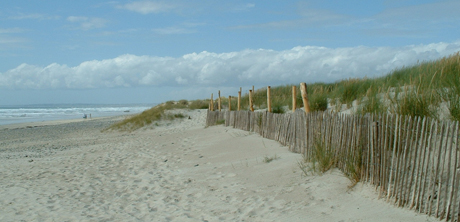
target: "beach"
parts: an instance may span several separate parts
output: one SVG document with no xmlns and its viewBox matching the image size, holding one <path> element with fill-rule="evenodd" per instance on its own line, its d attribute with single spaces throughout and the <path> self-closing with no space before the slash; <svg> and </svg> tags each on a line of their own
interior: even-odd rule
<svg viewBox="0 0 460 222">
<path fill-rule="evenodd" d="M 133 132 L 101 131 L 116 122 L 122 120 L 124 116 L 78 120 L 71 120 L 0 126 L 0 221 L 338 221 L 438 221 L 438 219 L 404 208 L 399 208 L 379 197 L 374 187 L 359 183 L 350 189 L 351 181 L 335 168 L 322 175 L 304 175 L 297 163 L 303 159 L 300 154 L 289 152 L 287 147 L 253 133 L 222 126 L 205 127 L 206 110 L 174 110 L 183 114 L 187 118 L 160 122 Z"/>
</svg>

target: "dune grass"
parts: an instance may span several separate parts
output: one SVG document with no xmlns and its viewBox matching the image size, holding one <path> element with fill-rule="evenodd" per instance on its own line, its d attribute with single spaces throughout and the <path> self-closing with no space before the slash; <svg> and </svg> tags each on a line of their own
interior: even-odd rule
<svg viewBox="0 0 460 222">
<path fill-rule="evenodd" d="M 351 107 L 353 101 L 357 101 L 360 105 L 358 109 L 358 113 L 391 113 L 403 115 L 418 116 L 428 116 L 434 118 L 439 118 L 438 108 L 441 103 L 445 103 L 449 112 L 448 118 L 454 120 L 460 120 L 460 54 L 457 53 L 452 55 L 438 60 L 419 63 L 410 67 L 403 67 L 381 77 L 356 79 L 346 79 L 332 83 L 313 83 L 307 84 L 308 97 L 311 111 L 323 111 L 327 109 L 328 103 L 337 107 L 336 111 L 339 111 L 342 104 Z M 272 87 L 271 92 L 272 104 L 276 104 L 276 106 L 288 106 L 292 110 L 292 85 L 286 85 Z M 267 107 L 266 87 L 255 90 L 253 98 L 255 109 L 263 109 Z M 249 110 L 249 94 L 243 94 L 241 108 L 244 110 Z M 298 108 L 303 106 L 298 85 L 296 83 L 297 88 L 296 99 Z"/>
<path fill-rule="evenodd" d="M 323 141 L 318 137 L 315 141 L 314 147 L 313 147 L 311 156 L 302 160 L 297 162 L 299 167 L 305 176 L 307 176 L 310 174 L 316 174 L 321 175 L 337 165 L 337 159 L 334 152 L 331 150 L 327 149 Z"/>
<path fill-rule="evenodd" d="M 207 109 L 209 101 L 203 100 L 195 100 L 193 101 L 181 100 L 179 101 L 168 101 L 162 104 L 156 106 L 150 109 L 146 110 L 139 114 L 130 117 L 122 121 L 116 123 L 112 125 L 103 131 L 114 130 L 123 131 L 127 131 L 131 132 L 153 123 L 159 120 L 172 120 L 180 118 L 185 118 L 184 114 L 167 114 L 164 112 L 168 110 L 179 109 Z"/>
</svg>

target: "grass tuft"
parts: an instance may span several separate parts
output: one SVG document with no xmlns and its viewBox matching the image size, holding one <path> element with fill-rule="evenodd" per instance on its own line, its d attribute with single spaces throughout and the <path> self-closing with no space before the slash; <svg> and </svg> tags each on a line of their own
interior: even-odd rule
<svg viewBox="0 0 460 222">
<path fill-rule="evenodd" d="M 264 163 L 268 163 L 273 162 L 271 161 L 281 158 L 275 154 L 273 157 L 265 156 L 263 160 Z"/>
<path fill-rule="evenodd" d="M 312 157 L 311 155 L 310 161 L 312 164 L 312 170 L 321 174 L 327 171 L 333 167 L 336 163 L 336 159 L 334 154 L 331 150 L 326 148 L 325 144 L 319 139 L 317 139 L 315 143 L 315 148 L 314 146 Z"/>
<path fill-rule="evenodd" d="M 346 162 L 345 163 L 345 175 L 349 178 L 352 183 L 349 187 L 350 188 L 354 187 L 361 179 L 362 171 L 362 150 L 360 149 L 353 149 L 353 151 L 349 153 L 347 158 L 345 158 Z"/>
<path fill-rule="evenodd" d="M 326 148 L 325 144 L 319 139 L 317 139 L 311 156 L 308 158 L 304 158 L 303 161 L 297 161 L 299 167 L 305 176 L 308 176 L 309 172 L 313 174 L 317 174 L 321 175 L 329 170 L 337 164 L 337 160 L 332 150 Z"/>
</svg>

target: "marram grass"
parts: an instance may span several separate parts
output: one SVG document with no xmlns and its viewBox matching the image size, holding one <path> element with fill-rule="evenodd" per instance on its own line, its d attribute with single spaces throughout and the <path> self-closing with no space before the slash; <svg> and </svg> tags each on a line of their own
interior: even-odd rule
<svg viewBox="0 0 460 222">
<path fill-rule="evenodd" d="M 165 112 L 166 110 L 181 109 L 203 109 L 208 108 L 209 101 L 197 100 L 190 102 L 186 100 L 181 100 L 177 102 L 173 101 L 168 101 L 162 104 L 156 106 L 150 109 L 146 110 L 139 114 L 130 117 L 122 121 L 116 123 L 112 125 L 103 131 L 113 130 L 124 131 L 134 131 L 143 127 L 151 124 L 159 120 L 172 120 L 186 117 L 182 114 L 166 114 Z"/>
<path fill-rule="evenodd" d="M 436 108 L 445 103 L 448 111 L 448 118 L 454 120 L 460 120 L 460 52 L 438 60 L 422 62 L 410 67 L 402 67 L 382 77 L 356 79 L 346 79 L 332 83 L 313 83 L 307 84 L 308 97 L 311 111 L 323 111 L 327 109 L 329 100 L 330 105 L 335 105 L 340 108 L 343 103 L 350 107 L 355 100 L 359 104 L 358 113 L 389 113 L 413 116 L 426 116 L 437 119 L 441 115 Z M 292 107 L 292 85 L 271 87 L 272 104 L 279 106 L 289 106 L 290 111 Z M 255 109 L 263 109 L 267 107 L 267 88 L 261 88 L 254 91 L 253 100 Z M 242 110 L 249 110 L 249 94 L 242 95 L 241 106 Z M 303 106 L 299 87 L 296 83 L 297 88 L 295 97 L 298 109 Z"/>
</svg>

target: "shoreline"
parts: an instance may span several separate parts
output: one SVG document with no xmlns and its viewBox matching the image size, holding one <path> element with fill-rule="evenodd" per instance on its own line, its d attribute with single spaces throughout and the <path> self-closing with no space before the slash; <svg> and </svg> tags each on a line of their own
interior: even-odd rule
<svg viewBox="0 0 460 222">
<path fill-rule="evenodd" d="M 5 125 L 28 123 L 36 123 L 52 121 L 85 119 L 84 116 L 95 118 L 129 115 L 140 113 L 151 108 L 151 106 L 147 104 L 118 104 L 120 105 L 112 104 L 75 104 L 37 104 L 33 105 L 9 106 L 0 107 L 0 126 Z"/>
<path fill-rule="evenodd" d="M 253 133 L 222 126 L 205 127 L 206 110 L 174 110 L 190 117 L 171 121 L 161 121 L 133 132 L 100 132 L 116 120 L 104 118 L 87 121 L 77 121 L 41 127 L 2 131 L 0 135 L 0 205 L 0 221 L 7 221 L 188 221 L 439 221 L 434 218 L 406 209 L 398 208 L 378 198 L 375 188 L 359 183 L 352 189 L 347 188 L 351 182 L 336 168 L 320 176 L 314 175 L 304 176 L 296 163 L 302 159 L 301 154 L 291 153 L 286 147 Z M 263 160 L 275 157 L 270 163 Z"/>
<path fill-rule="evenodd" d="M 32 128 L 45 126 L 56 125 L 71 123 L 80 122 L 84 122 L 97 120 L 106 119 L 122 119 L 136 114 L 126 114 L 124 115 L 108 116 L 98 117 L 94 117 L 90 119 L 89 118 L 85 119 L 84 118 L 74 119 L 69 119 L 51 120 L 32 122 L 13 123 L 0 125 L 0 130 L 16 129 L 25 128 Z"/>
</svg>

